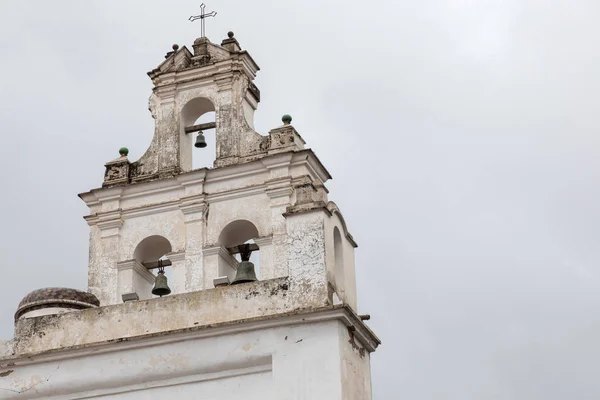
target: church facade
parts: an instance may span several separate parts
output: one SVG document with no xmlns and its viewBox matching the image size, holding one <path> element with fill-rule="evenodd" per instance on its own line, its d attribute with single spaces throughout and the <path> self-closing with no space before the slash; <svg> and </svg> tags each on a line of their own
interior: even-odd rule
<svg viewBox="0 0 600 400">
<path fill-rule="evenodd" d="M 122 147 L 119 157 L 107 163 L 102 186 L 79 195 L 89 208 L 90 241 L 87 292 L 62 288 L 46 288 L 32 292 L 23 299 L 15 312 L 15 337 L 0 346 L 0 399 L 152 399 L 156 398 L 201 399 L 322 399 L 371 400 L 370 355 L 381 343 L 357 312 L 354 254 L 356 244 L 337 205 L 330 200 L 325 183 L 331 176 L 285 115 L 281 125 L 262 135 L 254 130 L 253 116 L 260 100 L 260 92 L 253 82 L 259 67 L 230 31 L 219 46 L 202 37 L 195 40 L 191 49 L 174 45 L 159 66 L 148 73 L 154 84 L 148 107 L 155 121 L 155 133 L 147 152 L 137 162 L 128 160 L 128 150 Z M 216 142 L 216 157 L 213 168 L 192 169 L 192 153 L 202 149 L 210 139 Z M 197 119 L 214 111 L 215 121 L 199 124 Z"/>
</svg>

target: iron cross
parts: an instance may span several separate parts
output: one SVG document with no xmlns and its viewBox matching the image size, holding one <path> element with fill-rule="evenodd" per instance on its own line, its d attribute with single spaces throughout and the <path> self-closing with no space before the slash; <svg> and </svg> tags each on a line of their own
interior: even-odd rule
<svg viewBox="0 0 600 400">
<path fill-rule="evenodd" d="M 216 16 L 217 13 L 214 11 L 207 13 L 204 12 L 206 6 L 203 2 L 200 6 L 201 11 L 200 15 L 195 16 L 191 16 L 189 17 L 189 21 L 193 22 L 196 20 L 200 19 L 201 21 L 201 33 L 202 37 L 205 37 L 205 23 L 204 19 L 208 17 L 212 17 Z"/>
</svg>

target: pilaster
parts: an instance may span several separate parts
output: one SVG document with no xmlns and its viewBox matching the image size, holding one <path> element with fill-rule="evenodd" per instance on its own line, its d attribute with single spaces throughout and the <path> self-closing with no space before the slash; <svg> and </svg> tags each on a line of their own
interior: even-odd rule
<svg viewBox="0 0 600 400">
<path fill-rule="evenodd" d="M 117 263 L 118 279 L 118 297 L 120 297 L 123 302 L 137 300 L 144 300 L 152 298 L 152 294 L 151 293 L 155 278 L 154 274 L 144 267 L 142 264 L 135 260 L 128 260 Z"/>
<path fill-rule="evenodd" d="M 287 209 L 292 203 L 293 190 L 291 172 L 292 153 L 289 153 L 263 159 L 262 162 L 269 171 L 269 180 L 266 181 L 266 193 L 270 200 L 272 235 L 271 240 L 264 252 L 261 247 L 261 274 L 264 273 L 271 278 L 282 277 L 288 275 L 286 248 L 287 229 L 286 226 L 286 220 L 283 216 Z M 265 262 L 262 261 L 264 256 Z"/>
<path fill-rule="evenodd" d="M 286 263 L 289 270 L 289 277 L 294 281 L 303 286 L 310 287 L 312 294 L 326 304 L 330 303 L 328 290 L 325 251 L 325 212 L 321 209 L 298 213 L 286 213 L 287 225 L 286 253 L 287 258 Z"/>
<path fill-rule="evenodd" d="M 176 294 L 188 292 L 187 277 L 188 274 L 186 258 L 186 252 L 179 252 L 177 253 L 170 253 L 166 255 L 167 257 L 172 263 L 171 267 L 172 271 L 172 282 L 169 283 L 173 294 Z"/>
<path fill-rule="evenodd" d="M 206 217 L 208 210 L 208 205 L 203 194 L 184 198 L 180 207 L 184 217 L 186 236 L 185 256 L 178 266 L 177 277 L 178 287 L 181 292 L 188 292 L 200 290 L 206 287 L 204 283 L 204 271 L 202 251 L 206 225 Z"/>
<path fill-rule="evenodd" d="M 237 269 L 237 260 L 229 253 L 225 247 L 221 246 L 214 246 L 212 247 L 207 247 L 203 249 L 204 275 L 204 289 L 209 289 L 214 287 L 214 279 L 227 276 L 230 282 L 234 280 Z"/>
<path fill-rule="evenodd" d="M 88 277 L 88 290 L 92 293 L 97 296 L 102 306 L 120 303 L 122 301 L 118 296 L 118 280 L 117 265 L 119 250 L 120 232 L 123 222 L 120 209 L 117 210 L 105 212 L 98 216 L 97 215 L 92 218 L 88 218 L 88 224 L 92 226 L 90 234 L 90 247 Z"/>
<path fill-rule="evenodd" d="M 270 279 L 283 276 L 279 270 L 278 266 L 273 261 L 274 257 L 273 238 L 272 236 L 267 236 L 253 239 L 255 243 L 259 248 L 259 252 L 260 272 L 257 279 L 261 280 Z"/>
</svg>

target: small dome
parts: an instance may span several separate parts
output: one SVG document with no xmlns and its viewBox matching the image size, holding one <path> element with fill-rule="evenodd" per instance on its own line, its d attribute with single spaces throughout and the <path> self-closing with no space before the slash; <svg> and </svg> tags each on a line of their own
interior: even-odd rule
<svg viewBox="0 0 600 400">
<path fill-rule="evenodd" d="M 66 288 L 44 288 L 33 291 L 26 296 L 21 301 L 15 314 L 15 320 L 24 314 L 35 310 L 39 310 L 47 308 L 62 308 L 76 310 L 98 307 L 100 303 L 96 296 L 90 293 L 74 289 Z"/>
</svg>

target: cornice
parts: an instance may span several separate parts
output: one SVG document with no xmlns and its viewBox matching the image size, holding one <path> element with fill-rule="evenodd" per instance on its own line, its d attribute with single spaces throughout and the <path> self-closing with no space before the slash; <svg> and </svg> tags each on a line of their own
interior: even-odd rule
<svg viewBox="0 0 600 400">
<path fill-rule="evenodd" d="M 28 353 L 0 358 L 0 367 L 29 365 L 39 363 L 57 361 L 93 354 L 101 354 L 155 346 L 165 344 L 247 332 L 257 330 L 338 320 L 348 327 L 353 336 L 367 351 L 372 352 L 381 344 L 380 340 L 348 305 L 337 305 L 318 308 L 302 309 L 286 313 L 269 315 L 214 324 L 196 326 L 173 331 L 155 333 L 91 344 L 73 346 L 37 353 Z"/>
<path fill-rule="evenodd" d="M 270 169 L 287 166 L 291 164 L 294 154 L 293 152 L 287 152 L 285 153 L 280 153 L 265 157 L 261 158 L 260 161 L 266 168 Z"/>
<path fill-rule="evenodd" d="M 312 168 L 312 172 L 321 179 L 322 182 L 326 182 L 328 180 L 333 178 L 328 171 L 321 162 L 317 156 L 312 149 L 305 149 L 294 152 L 294 159 L 292 162 L 293 165 L 297 165 L 303 161 L 307 161 Z"/>
<path fill-rule="evenodd" d="M 102 230 L 106 230 L 115 228 L 119 228 L 123 225 L 123 221 L 120 219 L 114 219 L 116 220 L 99 221 L 97 222 L 97 226 Z"/>
<path fill-rule="evenodd" d="M 209 203 L 214 203 L 227 200 L 231 200 L 239 198 L 248 197 L 259 194 L 265 193 L 266 188 L 264 184 L 255 185 L 233 190 L 213 193 L 207 195 L 207 199 Z"/>
<path fill-rule="evenodd" d="M 243 59 L 231 57 L 197 68 L 189 68 L 184 70 L 164 72 L 154 78 L 155 90 L 161 92 L 175 86 L 180 91 L 216 82 L 217 80 L 224 79 L 237 73 L 242 73 L 248 77 L 251 81 L 255 78 L 257 70 L 252 68 L 250 63 Z"/>
<path fill-rule="evenodd" d="M 229 166 L 222 167 L 209 170 L 206 176 L 206 184 L 224 181 L 225 180 L 241 178 L 251 175 L 254 175 L 261 172 L 266 172 L 264 165 L 260 162 L 262 159 L 246 163 L 229 165 Z"/>
<path fill-rule="evenodd" d="M 171 211 L 178 210 L 180 202 L 179 200 L 175 200 L 166 202 L 147 205 L 137 207 L 123 210 L 123 217 L 127 219 L 131 218 L 138 217 Z"/>
<path fill-rule="evenodd" d="M 105 238 L 118 235 L 119 231 L 123 224 L 122 215 L 121 209 L 118 209 L 105 212 L 101 214 L 97 214 L 97 220 L 89 219 L 88 224 L 92 222 L 101 230 L 101 237 Z"/>
<path fill-rule="evenodd" d="M 259 250 L 262 246 L 266 246 L 272 244 L 273 237 L 271 236 L 273 235 L 268 235 L 270 236 L 267 236 L 255 238 L 253 240 L 255 243 L 259 248 Z"/>
<path fill-rule="evenodd" d="M 270 199 L 272 200 L 280 198 L 289 197 L 293 194 L 293 188 L 290 183 L 288 186 L 285 186 L 270 188 L 267 189 L 266 192 Z"/>
<path fill-rule="evenodd" d="M 184 215 L 186 224 L 187 223 L 193 222 L 205 219 L 209 208 L 208 202 L 205 201 L 206 195 L 200 195 L 180 199 L 181 201 L 179 207 Z"/>
<path fill-rule="evenodd" d="M 176 180 L 182 185 L 184 186 L 203 183 L 205 181 L 208 169 L 206 167 L 201 169 L 195 170 L 185 173 L 176 176 Z"/>
<path fill-rule="evenodd" d="M 79 195 L 89 207 L 98 207 L 109 201 L 132 200 L 140 197 L 182 190 L 178 197 L 183 195 L 185 186 L 196 184 L 205 184 L 227 181 L 265 173 L 274 168 L 304 164 L 309 169 L 311 180 L 320 179 L 326 179 L 330 176 L 310 149 L 294 152 L 282 153 L 266 157 L 247 163 L 212 169 L 205 168 L 181 174 L 169 179 L 146 182 L 115 188 L 99 188 Z M 206 194 L 202 194 L 206 202 L 217 202 L 265 193 L 271 198 L 282 198 L 293 195 L 293 189 L 285 187 L 291 178 L 292 183 L 298 179 L 287 176 L 281 178 L 267 179 L 264 183 Z M 151 204 L 146 204 L 121 210 L 123 218 L 137 217 L 172 210 L 189 208 L 190 212 L 195 209 L 189 206 L 188 200 L 181 197 L 174 200 Z M 101 211 L 84 217 L 90 226 L 99 223 L 108 216 L 106 212 Z M 105 227 L 117 227 L 117 225 L 104 224 Z M 202 206 L 198 205 L 195 212 L 201 211 Z"/>
</svg>

